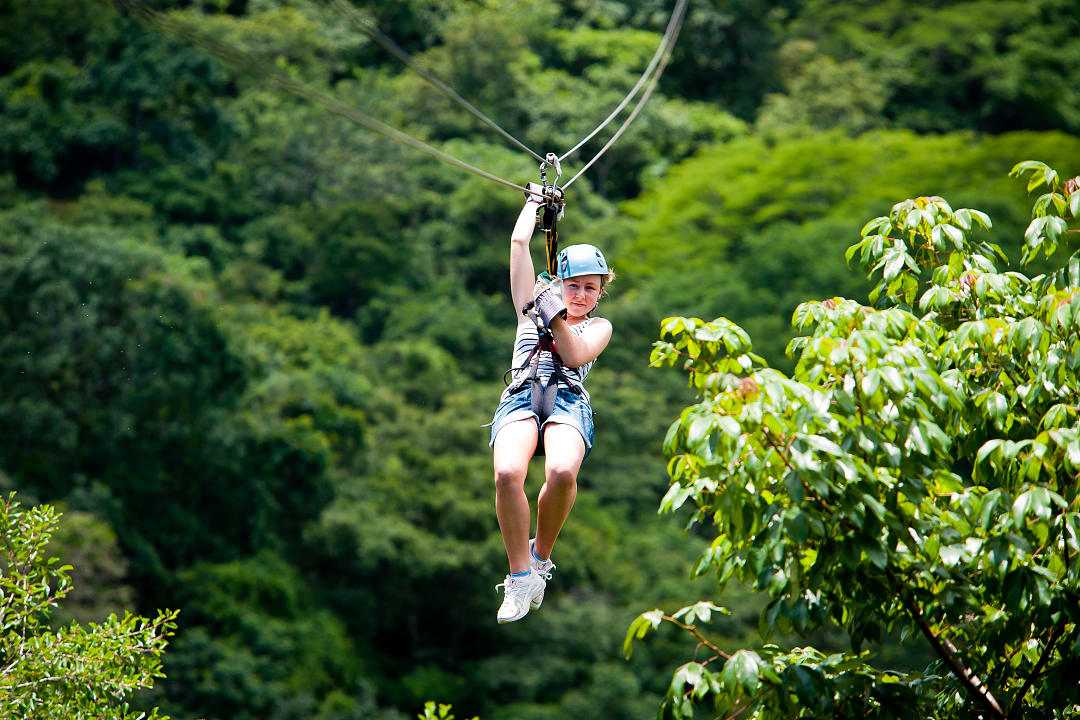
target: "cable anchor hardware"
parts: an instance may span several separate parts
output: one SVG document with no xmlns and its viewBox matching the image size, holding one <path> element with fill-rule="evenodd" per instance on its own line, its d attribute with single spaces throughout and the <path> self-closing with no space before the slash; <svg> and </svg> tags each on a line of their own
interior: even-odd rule
<svg viewBox="0 0 1080 720">
<path fill-rule="evenodd" d="M 537 222 L 546 237 L 547 272 L 550 277 L 557 277 L 557 267 L 558 239 L 557 224 L 564 214 L 565 206 L 565 193 L 557 184 L 562 174 L 561 162 L 555 153 L 547 153 L 545 160 L 539 165 L 540 184 L 530 183 L 528 192 L 533 195 L 540 195 L 542 203 L 537 212 Z M 555 176 L 554 181 L 548 182 L 547 171 L 549 167 L 554 168 Z"/>
</svg>

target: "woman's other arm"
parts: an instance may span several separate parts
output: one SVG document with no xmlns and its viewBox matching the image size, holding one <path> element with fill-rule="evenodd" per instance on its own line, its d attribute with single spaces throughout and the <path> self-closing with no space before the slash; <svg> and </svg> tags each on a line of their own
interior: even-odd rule
<svg viewBox="0 0 1080 720">
<path fill-rule="evenodd" d="M 609 343 L 613 329 L 611 323 L 606 318 L 595 318 L 584 330 L 580 335 L 574 333 L 564 319 L 556 318 L 551 324 L 549 328 L 554 336 L 560 358 L 565 366 L 572 368 L 580 367 L 597 358 Z"/>
<path fill-rule="evenodd" d="M 536 225 L 536 215 L 540 204 L 530 197 L 525 203 L 513 229 L 510 246 L 510 284 L 515 313 L 520 323 L 522 307 L 533 299 L 533 290 L 535 279 L 535 273 L 529 245 Z"/>
</svg>

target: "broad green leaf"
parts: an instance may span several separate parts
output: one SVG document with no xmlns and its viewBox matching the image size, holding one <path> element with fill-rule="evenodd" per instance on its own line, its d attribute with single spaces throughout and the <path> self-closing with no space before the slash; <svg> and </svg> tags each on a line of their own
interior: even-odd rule
<svg viewBox="0 0 1080 720">
<path fill-rule="evenodd" d="M 893 392 L 900 393 L 906 391 L 906 386 L 899 372 L 895 367 L 889 366 L 884 366 L 879 369 L 881 377 Z"/>
<path fill-rule="evenodd" d="M 711 433 L 715 426 L 713 416 L 702 414 L 698 414 L 693 417 L 687 429 L 686 438 L 687 446 L 695 452 L 699 453 L 703 451 Z"/>
<path fill-rule="evenodd" d="M 972 209 L 970 211 L 971 215 L 985 230 L 992 230 L 992 223 L 990 217 L 984 212 Z"/>
<path fill-rule="evenodd" d="M 692 486 L 683 486 L 679 482 L 675 482 L 669 488 L 660 502 L 659 512 L 664 513 L 673 511 L 679 509 L 685 502 L 689 498 L 693 495 L 694 490 Z"/>
<path fill-rule="evenodd" d="M 992 440 L 987 440 L 975 455 L 975 463 L 981 463 L 986 462 L 986 459 L 997 450 L 999 450 L 1004 443 L 1004 439 L 996 438 Z"/>
<path fill-rule="evenodd" d="M 868 371 L 862 380 L 862 393 L 869 398 L 876 394 L 879 388 L 881 379 L 879 371 L 877 369 Z"/>
<path fill-rule="evenodd" d="M 662 621 L 664 615 L 662 610 L 658 609 L 654 609 L 638 616 L 630 625 L 624 640 L 623 650 L 624 656 L 628 659 L 632 656 L 633 648 L 633 641 L 636 639 L 642 639 L 648 632 L 657 628 Z"/>
<path fill-rule="evenodd" d="M 717 426 L 721 432 L 730 437 L 737 437 L 742 431 L 740 424 L 736 419 L 728 415 L 720 415 L 715 418 Z"/>
<path fill-rule="evenodd" d="M 1052 241 L 1059 241 L 1062 235 L 1067 229 L 1067 223 L 1063 218 L 1057 217 L 1047 217 L 1044 228 L 1046 235 Z"/>
<path fill-rule="evenodd" d="M 725 686 L 732 689 L 739 689 L 748 695 L 754 695 L 758 690 L 761 683 L 759 674 L 761 668 L 764 664 L 760 656 L 755 651 L 743 649 L 735 652 L 726 662 L 721 674 Z"/>
<path fill-rule="evenodd" d="M 673 617 L 677 619 L 684 619 L 685 623 L 692 624 L 698 622 L 710 622 L 712 612 L 717 612 L 724 615 L 731 615 L 730 611 L 714 604 L 708 601 L 700 601 L 692 605 L 682 608 L 674 613 Z"/>
<path fill-rule="evenodd" d="M 678 334 L 684 330 L 685 324 L 684 318 L 680 317 L 669 317 L 661 320 L 661 337 Z"/>
<path fill-rule="evenodd" d="M 864 493 L 862 496 L 862 500 L 878 520 L 884 520 L 887 513 L 886 509 L 883 504 L 871 495 Z"/>
<path fill-rule="evenodd" d="M 908 439 L 905 445 L 906 449 L 925 455 L 930 455 L 930 450 L 929 443 L 922 430 L 921 426 L 917 422 L 913 422 L 909 427 Z"/>
<path fill-rule="evenodd" d="M 1008 401 L 1002 393 L 998 392 L 993 392 L 987 397 L 986 404 L 986 410 L 995 420 L 1000 421 L 1004 418 L 1008 410 Z"/>
<path fill-rule="evenodd" d="M 1049 218 L 1045 217 L 1040 217 L 1032 220 L 1025 231 L 1024 237 L 1029 245 L 1034 245 L 1043 233 L 1043 230 Z"/>
<path fill-rule="evenodd" d="M 1033 171 L 1042 174 L 1048 167 L 1044 162 L 1028 160 L 1019 162 L 1012 167 L 1009 172 L 1009 177 L 1017 177 L 1021 174 L 1028 171 Z"/>
<path fill-rule="evenodd" d="M 958 249 L 962 248 L 964 239 L 963 232 L 958 228 L 948 224 L 940 226 L 945 234 L 954 245 Z"/>
<path fill-rule="evenodd" d="M 1046 430 L 1063 426 L 1068 420 L 1069 405 L 1060 403 L 1051 407 L 1043 416 L 1039 424 L 1039 427 Z"/>
<path fill-rule="evenodd" d="M 899 273 L 904 266 L 906 254 L 901 251 L 898 251 L 893 253 L 884 266 L 883 275 L 884 280 L 887 281 L 894 279 Z"/>
<path fill-rule="evenodd" d="M 1069 463 L 1074 471 L 1080 468 L 1080 440 L 1073 440 L 1068 445 L 1066 451 L 1066 456 Z"/>
<path fill-rule="evenodd" d="M 890 222 L 888 217 L 883 216 L 874 219 L 866 223 L 860 232 L 860 235 L 864 237 L 871 234 L 884 234 L 884 230 L 890 226 Z"/>
<path fill-rule="evenodd" d="M 1032 515 L 1039 519 L 1045 519 L 1049 517 L 1051 512 L 1051 499 L 1049 491 L 1044 487 L 1034 487 L 1020 494 L 1013 503 L 1012 514 L 1014 526 L 1020 528 L 1024 526 L 1026 517 Z"/>
<path fill-rule="evenodd" d="M 674 453 L 676 443 L 679 431 L 682 426 L 681 422 L 677 420 L 670 425 L 664 439 L 662 449 L 665 454 L 670 455 Z"/>
<path fill-rule="evenodd" d="M 864 247 L 864 243 L 860 242 L 852 245 L 845 251 L 845 261 L 849 263 L 851 262 L 851 260 L 855 253 Z"/>
<path fill-rule="evenodd" d="M 951 567 L 956 565 L 961 559 L 964 553 L 964 545 L 950 545 L 941 547 L 939 551 L 940 558 L 945 565 Z"/>
<path fill-rule="evenodd" d="M 831 440 L 827 438 L 817 435 L 807 435 L 800 438 L 815 449 L 837 457 L 843 456 L 845 454 L 841 447 Z"/>
</svg>

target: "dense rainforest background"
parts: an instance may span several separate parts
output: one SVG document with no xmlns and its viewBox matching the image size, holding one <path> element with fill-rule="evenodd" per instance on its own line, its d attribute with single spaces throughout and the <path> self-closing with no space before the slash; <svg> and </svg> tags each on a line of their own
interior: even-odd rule
<svg viewBox="0 0 1080 720">
<path fill-rule="evenodd" d="M 614 322 L 615 337 L 591 376 L 599 444 L 581 473 L 578 503 L 554 555 L 558 568 L 542 611 L 508 627 L 494 623 L 505 559 L 495 519 L 487 429 L 508 361 L 515 319 L 508 295 L 507 240 L 522 197 L 390 142 L 311 102 L 277 91 L 256 73 L 239 72 L 187 41 L 162 34 L 98 0 L 0 0 L 0 486 L 66 511 L 57 552 L 77 566 L 66 616 L 94 620 L 117 608 L 182 610 L 160 685 L 140 700 L 180 718 L 358 720 L 411 718 L 428 698 L 489 720 L 652 717 L 683 647 L 677 637 L 642 645 L 628 663 L 619 652 L 626 626 L 642 609 L 690 595 L 711 596 L 707 582 L 688 580 L 688 564 L 709 538 L 655 512 L 668 483 L 660 447 L 666 428 L 691 395 L 680 373 L 647 367 L 659 320 L 670 314 L 724 315 L 748 328 L 758 352 L 783 369 L 791 312 L 801 300 L 838 295 L 865 298 L 867 282 L 842 260 L 863 222 L 908 196 L 939 195 L 992 214 L 995 240 L 1014 253 L 1031 204 L 1006 173 L 1015 161 L 1034 157 L 1075 173 L 1080 155 L 1080 12 L 1072 0 L 781 0 L 695 0 L 658 94 L 630 130 L 570 193 L 562 241 L 599 244 L 620 275 L 599 311 Z M 562 152 L 618 104 L 656 48 L 672 3 L 664 1 L 354 0 L 353 5 L 430 69 L 533 148 Z M 453 154 L 520 183 L 536 179 L 537 165 L 407 71 L 329 3 L 312 0 L 156 1 L 150 5 Z M 718 627 L 734 648 L 757 624 L 755 595 L 724 597 L 737 612 Z M 925 656 L 917 641 L 876 648 L 881 662 L 920 663 Z M 600 134 L 568 166 L 590 158 L 608 136 Z"/>
</svg>

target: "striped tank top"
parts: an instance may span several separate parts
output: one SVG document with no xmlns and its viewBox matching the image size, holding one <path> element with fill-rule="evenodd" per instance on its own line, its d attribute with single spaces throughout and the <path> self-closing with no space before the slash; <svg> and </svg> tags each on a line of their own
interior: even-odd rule
<svg viewBox="0 0 1080 720">
<path fill-rule="evenodd" d="M 509 396 L 513 387 L 530 374 L 528 360 L 531 352 L 538 343 L 538 334 L 535 326 L 528 318 L 522 318 L 517 327 L 511 367 L 512 375 L 510 383 L 503 392 L 500 401 Z M 581 391 L 586 401 L 591 402 L 590 398 L 584 387 L 584 381 L 596 359 L 577 368 L 563 367 L 563 373 L 574 386 Z M 541 351 L 538 366 L 538 377 L 546 384 L 554 369 L 554 362 L 551 351 Z M 593 319 L 591 317 L 580 323 L 568 326 L 575 335 L 581 335 Z"/>
</svg>

